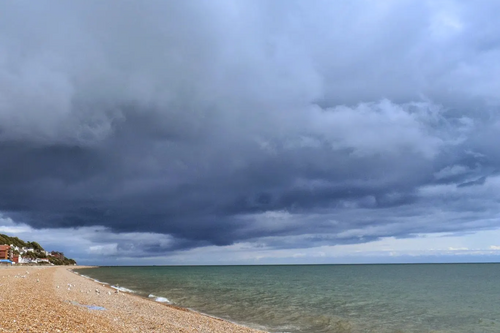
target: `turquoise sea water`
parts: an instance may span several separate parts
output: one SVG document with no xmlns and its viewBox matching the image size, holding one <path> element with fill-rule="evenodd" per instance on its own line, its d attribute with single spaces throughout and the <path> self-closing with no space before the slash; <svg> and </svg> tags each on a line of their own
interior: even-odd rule
<svg viewBox="0 0 500 333">
<path fill-rule="evenodd" d="M 78 272 L 101 281 L 127 288 L 145 297 L 166 298 L 173 304 L 272 332 L 329 332 L 356 333 L 360 332 L 387 333 L 430 332 L 469 333 L 500 332 L 500 264 L 417 264 L 413 265 L 340 265 L 268 266 L 214 266 L 104 267 L 93 269 L 83 269 Z"/>
</svg>

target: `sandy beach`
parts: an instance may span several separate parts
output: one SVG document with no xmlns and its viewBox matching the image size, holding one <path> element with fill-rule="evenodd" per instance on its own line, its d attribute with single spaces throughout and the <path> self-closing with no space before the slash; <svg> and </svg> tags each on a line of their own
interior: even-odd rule
<svg viewBox="0 0 500 333">
<path fill-rule="evenodd" d="M 157 332 L 240 332 L 245 333 L 262 332 L 188 310 L 163 304 L 134 295 L 121 292 L 117 293 L 111 288 L 80 276 L 70 271 L 68 267 L 31 267 L 16 267 L 0 268 L 0 301 L 2 314 L 0 318 L 0 332 Z"/>
</svg>

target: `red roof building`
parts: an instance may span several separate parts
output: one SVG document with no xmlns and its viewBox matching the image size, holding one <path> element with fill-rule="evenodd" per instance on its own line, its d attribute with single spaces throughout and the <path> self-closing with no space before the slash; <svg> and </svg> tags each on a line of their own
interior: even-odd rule
<svg viewBox="0 0 500 333">
<path fill-rule="evenodd" d="M 12 252 L 9 245 L 0 245 L 0 260 L 3 259 L 11 259 L 12 253 Z"/>
<path fill-rule="evenodd" d="M 64 260 L 65 257 L 63 252 L 59 252 L 53 251 L 49 254 L 52 256 L 58 259 L 63 260 Z"/>
</svg>

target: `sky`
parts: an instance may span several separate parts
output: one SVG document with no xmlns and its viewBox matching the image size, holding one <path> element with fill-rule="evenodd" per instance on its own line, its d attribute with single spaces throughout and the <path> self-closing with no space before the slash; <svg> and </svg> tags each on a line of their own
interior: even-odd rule
<svg viewBox="0 0 500 333">
<path fill-rule="evenodd" d="M 1 1 L 0 7 L 0 232 L 38 242 L 48 250 L 61 250 L 81 264 L 108 265 L 153 264 L 241 264 L 423 262 L 487 262 L 500 260 L 500 35 L 499 1 L 304 1 L 288 0 L 258 1 L 63 1 Z"/>
</svg>

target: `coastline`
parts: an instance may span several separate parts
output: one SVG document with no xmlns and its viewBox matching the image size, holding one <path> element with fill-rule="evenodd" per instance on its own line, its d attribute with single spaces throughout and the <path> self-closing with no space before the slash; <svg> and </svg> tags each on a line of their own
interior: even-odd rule
<svg viewBox="0 0 500 333">
<path fill-rule="evenodd" d="M 235 322 L 193 309 L 172 304 L 165 297 L 149 294 L 151 295 L 147 297 L 142 295 L 136 294 L 134 290 L 132 290 L 122 287 L 117 287 L 108 282 L 98 280 L 86 275 L 78 273 L 78 270 L 83 269 L 89 269 L 98 268 L 101 266 L 76 266 L 76 268 L 68 268 L 66 269 L 76 275 L 95 283 L 100 286 L 110 289 L 112 292 L 116 292 L 117 288 L 120 293 L 124 293 L 128 295 L 133 297 L 137 297 L 141 299 L 149 302 L 181 311 L 187 311 L 199 315 L 208 317 L 219 321 L 223 321 L 239 326 L 250 329 L 256 332 L 265 333 L 270 333 L 261 329 L 249 327 L 241 323 Z M 164 301 L 157 301 L 158 298 L 166 300 Z"/>
<path fill-rule="evenodd" d="M 74 271 L 84 268 L 94 268 L 89 266 L 52 266 L 48 267 L 20 266 L 0 269 L 0 302 L 7 305 L 0 320 L 0 332 L 158 332 L 214 332 L 257 333 L 261 331 L 188 309 L 169 304 L 158 302 L 132 293 L 118 292 L 109 285 L 97 282 L 90 278 L 84 277 Z"/>
</svg>

